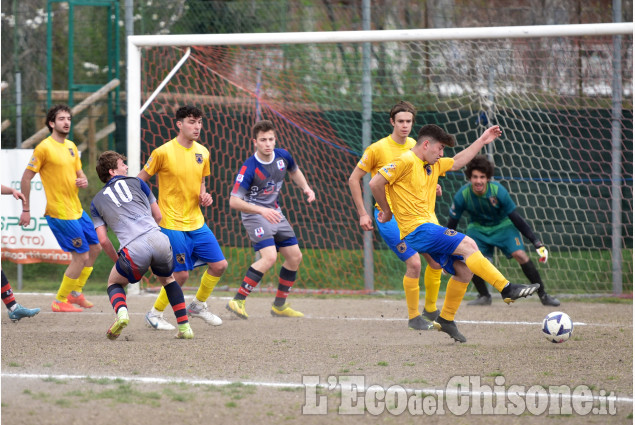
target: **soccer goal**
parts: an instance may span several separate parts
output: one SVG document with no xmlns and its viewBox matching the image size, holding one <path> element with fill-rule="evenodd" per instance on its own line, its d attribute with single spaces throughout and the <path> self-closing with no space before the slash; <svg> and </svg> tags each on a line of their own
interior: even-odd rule
<svg viewBox="0 0 635 425">
<path fill-rule="evenodd" d="M 254 257 L 236 212 L 229 210 L 228 197 L 238 167 L 253 151 L 250 130 L 256 119 L 271 119 L 277 128 L 278 146 L 292 152 L 317 193 L 317 201 L 309 205 L 291 182 L 282 191 L 281 206 L 296 230 L 304 254 L 297 287 L 313 290 L 401 290 L 404 266 L 376 235 L 365 244 L 346 181 L 366 146 L 391 133 L 387 111 L 400 99 L 411 101 L 419 109 L 413 134 L 425 123 L 436 123 L 456 136 L 459 150 L 472 141 L 490 124 L 500 124 L 505 134 L 486 152 L 496 163 L 495 179 L 508 188 L 520 210 L 551 252 L 548 264 L 538 266 L 551 293 L 632 293 L 633 271 L 632 234 L 633 118 L 633 23 L 581 25 L 334 32 L 128 36 L 127 113 L 129 173 L 136 174 L 152 149 L 175 136 L 174 111 L 183 104 L 196 104 L 206 114 L 201 142 L 211 150 L 212 173 L 209 184 L 217 203 L 204 211 L 228 258 L 229 269 L 222 281 L 237 285 Z M 446 224 L 452 196 L 466 179 L 459 171 L 439 180 L 444 190 L 435 210 L 441 224 Z M 512 281 L 526 281 L 517 263 L 497 255 L 496 264 Z M 263 280 L 263 287 L 277 279 L 273 272 Z M 525 241 L 532 259 L 538 261 L 529 241 Z"/>
</svg>

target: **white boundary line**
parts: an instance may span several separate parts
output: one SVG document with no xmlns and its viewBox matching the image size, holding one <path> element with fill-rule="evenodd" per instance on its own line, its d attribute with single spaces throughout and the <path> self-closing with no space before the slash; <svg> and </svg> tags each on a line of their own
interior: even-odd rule
<svg viewBox="0 0 635 425">
<path fill-rule="evenodd" d="M 175 384 L 225 386 L 235 384 L 249 385 L 258 387 L 271 388 L 305 388 L 305 384 L 292 383 L 257 381 L 241 381 L 173 378 L 153 377 L 132 377 L 99 375 L 95 376 L 81 375 L 23 374 L 2 373 L 1 378 L 34 379 L 44 379 L 75 380 L 90 379 L 94 380 L 107 379 L 115 381 L 120 380 L 127 382 L 135 382 L 149 384 Z M 448 388 L 444 389 L 428 388 L 404 388 L 406 392 L 411 393 L 418 391 L 424 394 L 446 395 L 473 396 L 477 395 L 484 396 L 505 396 L 506 392 L 494 391 L 486 391 L 482 392 L 474 391 L 462 391 Z M 562 399 L 567 399 L 581 401 L 588 401 L 588 397 L 579 395 L 568 395 L 562 394 Z M 633 397 L 616 397 L 614 402 L 622 404 L 633 404 Z M 533 396 L 543 399 L 548 399 L 553 396 L 546 393 L 535 393 Z M 593 394 L 593 401 L 600 401 L 601 397 Z M 329 388 L 329 384 L 321 384 L 317 387 L 325 388 Z M 527 398 L 527 392 L 519 393 L 522 398 Z M 360 392 L 364 392 L 369 388 L 356 388 Z M 340 382 L 340 385 L 346 386 L 346 382 Z"/>
</svg>

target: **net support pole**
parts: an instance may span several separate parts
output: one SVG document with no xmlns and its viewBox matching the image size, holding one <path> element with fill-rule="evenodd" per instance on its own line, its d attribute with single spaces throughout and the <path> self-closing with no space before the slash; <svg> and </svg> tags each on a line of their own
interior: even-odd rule
<svg viewBox="0 0 635 425">
<path fill-rule="evenodd" d="M 622 194 L 621 187 L 622 183 L 621 172 L 621 153 L 622 89 L 621 51 L 622 41 L 622 36 L 616 34 L 613 38 L 614 49 L 613 57 L 612 112 L 612 200 L 612 273 L 613 291 L 615 295 L 622 295 L 622 213 L 621 204 Z M 614 22 L 621 22 L 621 0 L 613 0 L 613 13 Z"/>
<path fill-rule="evenodd" d="M 140 106 L 141 100 L 141 72 L 140 68 L 141 62 L 141 58 L 140 47 L 136 45 L 132 42 L 132 36 L 128 36 L 127 41 L 127 151 L 128 157 L 129 175 L 133 176 L 137 176 L 140 170 L 141 164 L 141 156 L 140 152 L 141 122 Z"/>
<path fill-rule="evenodd" d="M 362 44 L 362 69 L 362 145 L 364 150 L 370 145 L 371 141 L 372 107 L 371 74 L 371 44 L 367 42 Z M 364 231 L 363 237 L 364 271 L 364 288 L 370 291 L 374 291 L 374 268 L 373 245 L 373 231 Z M 370 174 L 365 174 L 363 181 L 363 196 L 365 208 L 372 213 L 372 199 L 369 188 Z M 370 30 L 370 0 L 363 0 L 362 5 L 363 29 L 366 31 Z"/>
</svg>

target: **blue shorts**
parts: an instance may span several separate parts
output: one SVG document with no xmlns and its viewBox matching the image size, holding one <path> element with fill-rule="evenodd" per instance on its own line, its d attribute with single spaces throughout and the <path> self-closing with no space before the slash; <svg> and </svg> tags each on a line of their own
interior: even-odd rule
<svg viewBox="0 0 635 425">
<path fill-rule="evenodd" d="M 54 218 L 45 215 L 49 227 L 63 251 L 68 252 L 84 253 L 89 251 L 89 245 L 100 244 L 92 221 L 86 212 L 82 210 L 82 216 L 76 220 L 66 220 Z"/>
<path fill-rule="evenodd" d="M 374 212 L 375 221 L 380 235 L 392 251 L 398 256 L 400 260 L 404 262 L 417 253 L 417 252 L 408 245 L 405 241 L 400 238 L 400 232 L 394 215 L 388 223 L 382 223 L 377 220 L 377 216 L 380 211 L 375 207 Z"/>
<path fill-rule="evenodd" d="M 477 229 L 468 227 L 466 234 L 470 237 L 475 240 L 479 249 L 485 257 L 493 258 L 494 248 L 497 247 L 501 250 L 508 259 L 512 258 L 512 253 L 519 250 L 525 250 L 524 244 L 520 233 L 515 226 L 511 225 L 500 229 L 489 235 L 480 231 Z"/>
<path fill-rule="evenodd" d="M 168 236 L 174 256 L 175 272 L 192 270 L 197 267 L 210 263 L 214 263 L 225 260 L 225 258 L 215 236 L 205 223 L 201 228 L 191 231 L 180 231 L 161 228 L 161 231 Z"/>
<path fill-rule="evenodd" d="M 453 264 L 455 260 L 463 261 L 463 256 L 451 255 L 465 237 L 465 235 L 454 230 L 432 223 L 424 223 L 419 226 L 412 232 L 404 238 L 407 244 L 421 254 L 429 254 L 435 261 L 441 265 L 444 270 L 452 275 L 456 275 Z"/>
</svg>

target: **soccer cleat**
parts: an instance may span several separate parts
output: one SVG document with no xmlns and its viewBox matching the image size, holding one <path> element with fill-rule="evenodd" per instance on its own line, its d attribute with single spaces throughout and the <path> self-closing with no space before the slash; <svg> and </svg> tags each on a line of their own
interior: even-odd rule
<svg viewBox="0 0 635 425">
<path fill-rule="evenodd" d="M 463 343 L 465 343 L 467 340 L 459 331 L 454 321 L 449 321 L 440 317 L 433 323 L 435 328 L 439 331 L 445 332 L 452 338 L 456 341 Z"/>
<path fill-rule="evenodd" d="M 187 313 L 190 318 L 200 318 L 208 324 L 215 326 L 219 326 L 223 323 L 221 319 L 217 316 L 209 311 L 207 304 L 204 302 L 199 302 L 195 299 L 187 308 Z"/>
<path fill-rule="evenodd" d="M 285 305 L 279 307 L 272 305 L 271 311 L 271 315 L 275 317 L 304 317 L 304 314 L 298 311 L 292 309 L 288 303 L 283 304 Z"/>
<path fill-rule="evenodd" d="M 81 312 L 84 311 L 80 308 L 74 307 L 71 303 L 67 302 L 60 302 L 56 300 L 52 302 L 52 306 L 51 307 L 53 312 Z"/>
<path fill-rule="evenodd" d="M 248 315 L 245 308 L 245 301 L 247 300 L 243 300 L 231 299 L 226 306 L 227 310 L 233 313 L 242 319 L 248 319 Z"/>
<path fill-rule="evenodd" d="M 129 316 L 127 310 L 122 308 L 119 312 L 117 316 L 118 316 L 116 320 L 112 326 L 108 330 L 106 335 L 108 339 L 113 340 L 117 339 L 121 333 L 124 328 L 128 325 L 129 321 Z"/>
<path fill-rule="evenodd" d="M 145 318 L 147 326 L 151 327 L 157 330 L 174 330 L 175 328 L 174 326 L 165 320 L 163 316 L 163 313 L 153 309 L 145 315 Z"/>
<path fill-rule="evenodd" d="M 9 318 L 14 322 L 16 322 L 26 317 L 32 317 L 40 312 L 40 308 L 29 309 L 20 305 L 21 304 L 16 304 L 14 310 L 12 311 L 9 310 L 8 313 Z"/>
<path fill-rule="evenodd" d="M 434 322 L 439 316 L 440 312 L 437 308 L 435 311 L 431 312 L 426 311 L 424 307 L 424 309 L 422 315 L 424 318 L 431 322 Z"/>
<path fill-rule="evenodd" d="M 418 330 L 428 330 L 432 328 L 433 326 L 432 322 L 429 321 L 423 318 L 421 314 L 411 319 L 409 319 L 408 324 L 409 329 Z"/>
<path fill-rule="evenodd" d="M 551 296 L 546 293 L 542 293 L 544 294 L 539 295 L 540 300 L 543 305 L 548 306 L 558 306 L 560 305 L 560 301 L 556 298 Z"/>
<path fill-rule="evenodd" d="M 539 288 L 540 284 L 529 284 L 529 285 L 509 283 L 501 292 L 502 300 L 508 304 L 510 304 L 520 298 L 530 296 Z"/>
<path fill-rule="evenodd" d="M 467 303 L 467 305 L 476 306 L 488 306 L 492 304 L 492 300 L 491 295 L 487 295 L 487 296 L 483 295 L 479 295 L 477 298 Z"/>
<path fill-rule="evenodd" d="M 175 338 L 180 339 L 193 339 L 194 335 L 193 331 L 189 323 L 185 323 L 187 324 L 179 325 L 179 331 L 176 335 Z"/>
<path fill-rule="evenodd" d="M 93 303 L 85 299 L 84 294 L 79 292 L 79 296 L 74 296 L 71 292 L 67 297 L 69 303 L 78 305 L 84 308 L 91 308 L 95 305 Z"/>
</svg>

